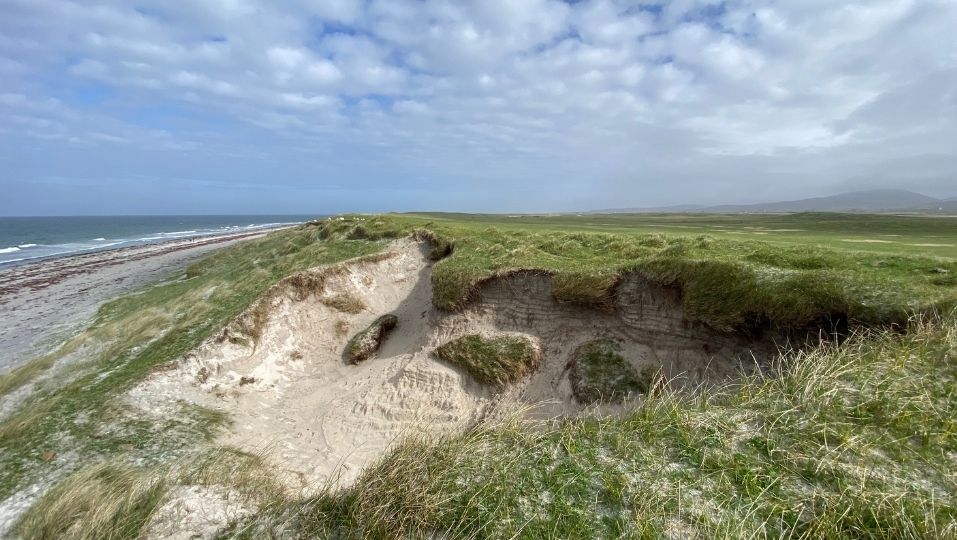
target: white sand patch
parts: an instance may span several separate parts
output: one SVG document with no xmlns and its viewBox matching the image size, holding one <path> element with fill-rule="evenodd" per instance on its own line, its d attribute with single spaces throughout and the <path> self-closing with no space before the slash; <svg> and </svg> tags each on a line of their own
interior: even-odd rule
<svg viewBox="0 0 957 540">
<path fill-rule="evenodd" d="M 0 538 L 11 538 L 12 534 L 13 528 L 22 516 L 36 500 L 47 487 L 38 484 L 34 484 L 15 493 L 0 503 Z"/>
<path fill-rule="evenodd" d="M 177 486 L 170 491 L 164 504 L 155 512 L 141 537 L 145 540 L 185 540 L 214 538 L 218 532 L 232 521 L 250 515 L 254 510 L 248 506 L 239 494 L 222 486 Z"/>
<path fill-rule="evenodd" d="M 875 239 L 841 239 L 841 241 L 852 243 L 871 243 L 890 244 L 898 243 L 896 242 L 887 240 Z"/>
</svg>

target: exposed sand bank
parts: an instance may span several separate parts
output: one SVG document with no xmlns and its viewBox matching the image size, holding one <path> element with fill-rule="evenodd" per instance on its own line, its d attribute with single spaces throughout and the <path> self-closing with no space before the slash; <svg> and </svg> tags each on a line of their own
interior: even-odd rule
<svg viewBox="0 0 957 540">
<path fill-rule="evenodd" d="M 686 321 L 677 295 L 630 275 L 618 286 L 616 310 L 597 311 L 554 301 L 550 276 L 530 272 L 493 280 L 482 286 L 466 310 L 450 313 L 432 307 L 431 264 L 424 246 L 405 239 L 392 244 L 390 256 L 344 263 L 330 273 L 318 268 L 303 275 L 326 275 L 321 286 L 304 297 L 296 284 L 311 282 L 302 276 L 287 279 L 248 311 L 265 310 L 270 314 L 254 342 L 243 339 L 243 325 L 236 323 L 167 370 L 160 371 L 126 394 L 131 414 L 151 416 L 159 420 L 178 411 L 180 399 L 227 412 L 234 422 L 215 442 L 267 455 L 296 491 L 314 492 L 326 486 L 348 486 L 366 466 L 383 455 L 403 435 L 419 433 L 434 435 L 462 430 L 487 415 L 532 406 L 527 415 L 536 419 L 575 415 L 592 410 L 573 400 L 567 362 L 577 346 L 595 338 L 611 338 L 623 343 L 623 355 L 634 368 L 658 367 L 677 384 L 722 380 L 759 367 L 777 352 L 770 339 L 756 343 Z M 435 358 L 436 347 L 467 334 L 495 335 L 508 332 L 526 335 L 542 347 L 543 363 L 536 373 L 500 392 L 476 382 L 466 371 Z M 399 324 L 374 357 L 354 366 L 343 355 L 349 337 L 386 312 L 398 315 Z M 366 305 L 362 313 L 349 314 L 330 307 L 328 299 L 341 294 L 353 295 Z M 602 412 L 616 413 L 622 405 L 604 407 Z"/>
</svg>

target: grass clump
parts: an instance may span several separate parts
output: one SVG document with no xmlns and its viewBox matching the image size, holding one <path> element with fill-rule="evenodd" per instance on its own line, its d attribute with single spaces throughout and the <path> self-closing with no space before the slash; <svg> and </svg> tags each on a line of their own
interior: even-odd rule
<svg viewBox="0 0 957 540">
<path fill-rule="evenodd" d="M 19 533 L 24 540 L 65 538 L 82 539 L 128 539 L 136 538 L 166 495 L 169 484 L 163 479 L 151 477 L 147 471 L 115 463 L 106 463 L 87 467 L 48 492 L 36 502 L 18 524 Z"/>
<path fill-rule="evenodd" d="M 437 348 L 436 355 L 441 359 L 464 368 L 479 382 L 500 387 L 517 380 L 533 372 L 541 362 L 540 348 L 528 336 L 514 335 L 503 335 L 487 337 L 476 334 L 471 334 L 453 340 Z"/>
<path fill-rule="evenodd" d="M 366 305 L 362 299 L 350 293 L 342 293 L 320 299 L 322 304 L 342 312 L 352 314 L 357 314 L 366 309 Z"/>
<path fill-rule="evenodd" d="M 373 321 L 369 326 L 352 337 L 347 344 L 346 349 L 347 357 L 350 363 L 355 364 L 363 360 L 370 358 L 379 348 L 387 336 L 396 326 L 398 322 L 398 318 L 392 314 L 386 314 Z"/>
<path fill-rule="evenodd" d="M 638 372 L 621 356 L 621 344 L 608 338 L 587 342 L 576 349 L 570 362 L 570 380 L 574 396 L 580 403 L 587 404 L 617 402 L 635 394 L 643 394 L 648 392 L 651 381 L 639 376 Z"/>
<path fill-rule="evenodd" d="M 234 503 L 255 508 L 287 501 L 285 488 L 262 456 L 251 454 L 227 447 L 202 450 L 169 466 L 149 467 L 130 465 L 125 459 L 116 459 L 82 468 L 42 496 L 18 522 L 16 529 L 23 540 L 72 539 L 132 539 L 141 537 L 148 528 L 153 516 L 169 496 L 174 496 L 177 486 L 225 487 L 234 497 Z"/>
</svg>

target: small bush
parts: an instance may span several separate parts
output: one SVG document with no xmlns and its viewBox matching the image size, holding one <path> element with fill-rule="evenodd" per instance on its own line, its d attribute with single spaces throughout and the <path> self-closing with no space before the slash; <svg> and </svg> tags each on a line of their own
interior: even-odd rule
<svg viewBox="0 0 957 540">
<path fill-rule="evenodd" d="M 389 333 L 397 326 L 398 318 L 392 314 L 388 314 L 380 317 L 374 321 L 365 329 L 357 334 L 348 342 L 346 351 L 348 359 L 351 363 L 355 364 L 372 356 L 379 348 L 381 344 Z"/>
<path fill-rule="evenodd" d="M 444 344 L 435 351 L 439 358 L 464 368 L 479 382 L 500 387 L 519 379 L 534 371 L 541 362 L 541 354 L 538 346 L 527 337 L 514 335 L 487 337 L 474 334 L 464 336 Z"/>
<path fill-rule="evenodd" d="M 342 320 L 338 320 L 335 324 L 335 333 L 336 337 L 340 338 L 345 336 L 348 332 L 349 328 L 349 322 Z"/>
<path fill-rule="evenodd" d="M 584 404 L 619 401 L 635 393 L 647 393 L 652 381 L 657 378 L 657 370 L 644 370 L 644 377 L 639 376 L 620 354 L 621 347 L 619 343 L 612 340 L 602 339 L 588 342 L 578 348 L 573 355 L 570 365 L 570 379 L 574 396 L 580 402 Z"/>
</svg>

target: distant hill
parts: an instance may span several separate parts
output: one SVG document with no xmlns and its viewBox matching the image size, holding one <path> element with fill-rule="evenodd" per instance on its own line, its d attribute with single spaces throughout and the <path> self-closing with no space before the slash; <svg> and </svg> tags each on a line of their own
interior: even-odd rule
<svg viewBox="0 0 957 540">
<path fill-rule="evenodd" d="M 659 207 L 606 209 L 596 210 L 590 213 L 782 213 L 805 212 L 855 212 L 880 213 L 957 213 L 957 198 L 940 199 L 905 190 L 881 189 L 843 193 L 837 195 L 786 201 L 739 205 L 719 205 L 715 206 L 685 205 Z"/>
</svg>

